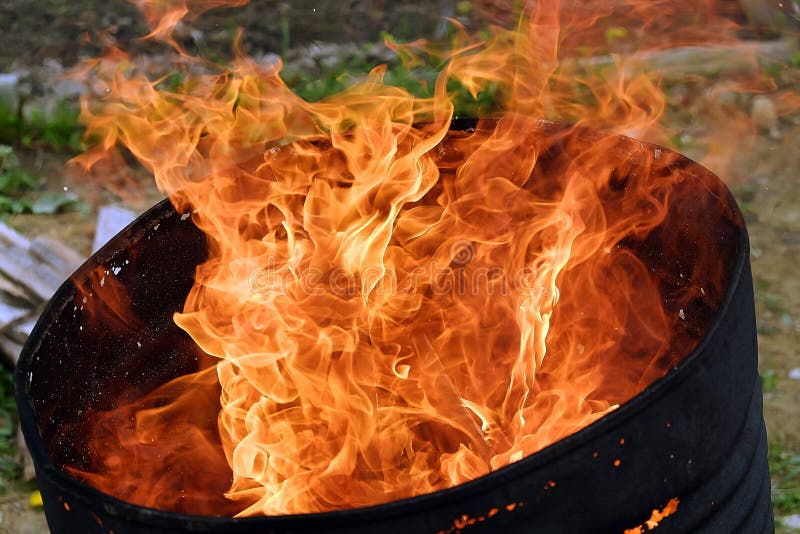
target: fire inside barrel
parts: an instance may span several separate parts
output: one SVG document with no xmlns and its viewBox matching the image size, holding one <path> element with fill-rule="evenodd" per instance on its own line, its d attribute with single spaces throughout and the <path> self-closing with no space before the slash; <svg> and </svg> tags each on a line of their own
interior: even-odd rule
<svg viewBox="0 0 800 534">
<path fill-rule="evenodd" d="M 575 89 L 581 66 L 565 67 L 559 59 L 564 11 L 539 2 L 514 32 L 497 29 L 487 41 L 476 40 L 461 30 L 428 99 L 385 84 L 382 67 L 342 93 L 313 104 L 299 99 L 281 82 L 279 64 L 262 64 L 241 54 L 229 71 L 187 75 L 180 88 L 167 90 L 143 74 L 127 71 L 127 56 L 117 51 L 87 68 L 110 85 L 103 101 L 83 107 L 89 133 L 101 143 L 81 159 L 89 166 L 122 144 L 149 170 L 178 211 L 206 236 L 186 301 L 173 320 L 191 338 L 152 344 L 139 314 L 147 293 L 134 297 L 106 263 L 78 286 L 75 309 L 91 329 L 103 324 L 105 344 L 116 338 L 145 363 L 168 355 L 184 365 L 163 363 L 160 383 L 132 376 L 57 434 L 64 466 L 73 475 L 124 501 L 151 508 L 195 514 L 239 516 L 301 514 L 371 506 L 457 487 L 522 460 L 613 412 L 681 362 L 701 341 L 728 288 L 732 265 L 719 261 L 722 248 L 738 246 L 732 229 L 741 224 L 723 189 L 671 151 L 586 129 L 590 125 L 613 125 L 618 131 L 642 132 L 655 127 L 665 103 L 655 83 L 645 76 L 587 79 Z M 453 127 L 452 79 L 476 95 L 489 83 L 499 86 L 503 117 Z M 712 246 L 695 227 L 706 218 L 715 220 L 730 244 Z M 184 11 L 169 11 L 154 24 L 154 36 L 167 40 Z M 411 61 L 430 51 L 423 42 L 395 47 Z M 613 471 L 627 467 L 622 453 L 600 459 Z M 567 128 L 539 120 L 554 113 L 577 123 Z M 674 513 L 678 500 L 654 513 L 652 523 Z M 558 481 L 543 481 L 543 491 L 556 491 Z M 587 103 L 576 94 L 587 89 L 594 95 Z"/>
</svg>

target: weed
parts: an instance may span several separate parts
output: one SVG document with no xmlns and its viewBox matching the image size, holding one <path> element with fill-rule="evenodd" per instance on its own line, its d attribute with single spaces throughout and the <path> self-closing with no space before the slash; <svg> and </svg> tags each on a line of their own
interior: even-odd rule
<svg viewBox="0 0 800 534">
<path fill-rule="evenodd" d="M 41 178 L 32 175 L 22 167 L 18 158 L 12 147 L 7 145 L 0 145 L 0 214 L 18 214 L 22 213 L 45 214 L 52 214 L 60 211 L 72 209 L 86 210 L 86 206 L 75 194 L 44 191 L 39 191 L 42 182 Z"/>
<path fill-rule="evenodd" d="M 318 101 L 341 91 L 357 80 L 365 77 L 373 65 L 369 64 L 363 58 L 367 53 L 356 58 L 344 58 L 334 65 L 320 65 L 320 72 L 316 77 L 304 72 L 298 72 L 288 69 L 284 71 L 283 76 L 285 81 L 295 94 L 308 101 Z M 431 57 L 429 62 L 410 69 L 398 62 L 390 63 L 384 76 L 384 83 L 404 89 L 416 97 L 427 98 L 432 97 L 436 78 L 444 64 Z M 453 99 L 456 116 L 468 116 L 475 117 L 491 115 L 499 110 L 500 93 L 496 84 L 488 84 L 485 90 L 473 97 L 457 80 L 449 80 L 447 88 Z M 368 47 L 375 44 L 367 44 L 364 50 L 368 52 Z M 386 34 L 387 39 L 394 38 Z"/>
<path fill-rule="evenodd" d="M 777 375 L 774 369 L 765 369 L 760 375 L 762 383 L 762 389 L 764 393 L 772 392 L 777 389 Z"/>
<path fill-rule="evenodd" d="M 762 278 L 756 278 L 754 284 L 754 293 L 756 302 L 762 304 L 767 310 L 780 315 L 787 312 L 783 297 L 777 293 L 773 291 L 773 287 L 774 281 Z"/>
<path fill-rule="evenodd" d="M 772 496 L 773 508 L 776 515 L 786 515 L 800 513 L 800 454 L 788 451 L 778 444 L 770 444 L 768 460 L 772 479 Z"/>
<path fill-rule="evenodd" d="M 54 103 L 46 109 L 32 105 L 25 106 L 21 104 L 14 110 L 0 104 L 0 143 L 31 148 L 40 148 L 60 152 L 78 153 L 83 150 L 82 138 L 83 128 L 78 122 L 79 111 L 75 105 L 65 101 Z"/>
<path fill-rule="evenodd" d="M 5 493 L 11 489 L 11 485 L 18 481 L 21 476 L 21 466 L 19 461 L 15 435 L 17 426 L 16 406 L 14 396 L 13 371 L 5 364 L 0 369 L 0 492 Z"/>
</svg>

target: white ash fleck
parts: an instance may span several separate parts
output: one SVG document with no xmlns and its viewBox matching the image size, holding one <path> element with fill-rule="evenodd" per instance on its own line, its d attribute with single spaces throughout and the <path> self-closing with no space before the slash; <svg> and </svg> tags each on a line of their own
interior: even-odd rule
<svg viewBox="0 0 800 534">
<path fill-rule="evenodd" d="M 161 224 L 157 224 L 153 227 L 153 231 L 157 231 L 159 229 L 160 225 Z"/>
<path fill-rule="evenodd" d="M 100 282 L 100 286 L 104 288 L 105 278 L 104 276 L 103 278 L 101 278 Z"/>
<path fill-rule="evenodd" d="M 656 160 L 660 159 L 661 155 L 662 155 L 662 151 L 660 147 L 655 147 L 654 152 L 654 157 Z"/>
<path fill-rule="evenodd" d="M 583 344 L 578 344 L 577 347 L 576 347 L 579 354 L 583 354 L 585 352 L 585 348 Z"/>
<path fill-rule="evenodd" d="M 683 309 L 680 309 L 678 314 L 681 320 L 685 320 L 686 318 L 685 314 Z"/>
<path fill-rule="evenodd" d="M 128 259 L 125 260 L 125 265 L 128 265 L 130 263 Z"/>
<path fill-rule="evenodd" d="M 85 304 L 87 303 L 87 297 L 84 296 L 82 300 L 82 303 Z"/>
<path fill-rule="evenodd" d="M 704 295 L 706 294 L 704 288 L 701 287 L 700 290 L 701 294 Z"/>
<path fill-rule="evenodd" d="M 184 221 L 189 218 L 191 214 L 188 212 L 181 215 L 181 220 Z"/>
<path fill-rule="evenodd" d="M 112 270 L 112 272 L 115 274 L 113 275 L 118 275 L 121 270 L 121 267 L 117 266 L 115 266 Z"/>
<path fill-rule="evenodd" d="M 142 347 L 142 345 L 140 341 L 137 341 L 137 347 L 140 348 Z"/>
</svg>

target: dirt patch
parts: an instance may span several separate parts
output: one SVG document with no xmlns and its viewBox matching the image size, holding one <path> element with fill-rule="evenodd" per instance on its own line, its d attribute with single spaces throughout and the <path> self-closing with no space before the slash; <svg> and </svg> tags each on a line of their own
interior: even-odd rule
<svg viewBox="0 0 800 534">
<path fill-rule="evenodd" d="M 223 8 L 212 10 L 193 22 L 191 29 L 186 25 L 179 26 L 176 36 L 181 44 L 196 53 L 209 57 L 230 56 L 232 44 L 239 28 L 244 30 L 243 46 L 246 52 L 280 52 L 317 41 L 341 43 L 376 41 L 384 31 L 404 39 L 440 35 L 444 28 L 441 19 L 455 16 L 457 1 L 436 1 L 388 2 L 384 0 L 353 0 L 338 2 L 260 0 L 239 8 Z M 114 42 L 125 51 L 144 53 L 158 49 L 139 39 L 147 33 L 147 25 L 132 2 L 123 0 L 68 2 L 61 0 L 43 0 L 33 5 L 27 0 L 0 0 L 0 19 L 4 28 L 0 35 L 0 72 L 23 66 L 40 65 L 47 58 L 55 59 L 65 66 L 73 65 L 80 57 L 96 57 L 101 51 L 101 46 Z"/>
<path fill-rule="evenodd" d="M 0 499 L 0 534 L 40 534 L 49 531 L 45 518 L 41 508 L 31 508 L 28 495 L 9 495 Z"/>
<path fill-rule="evenodd" d="M 800 450 L 800 380 L 788 377 L 793 369 L 800 369 L 800 283 L 798 260 L 800 256 L 800 191 L 797 186 L 797 178 L 800 174 L 800 153 L 796 149 L 800 144 L 800 126 L 786 130 L 781 141 L 764 136 L 759 139 L 753 155 L 752 200 L 742 200 L 748 211 L 752 266 L 756 289 L 756 296 L 760 366 L 763 375 L 774 374 L 775 383 L 765 394 L 765 416 L 770 440 L 779 442 L 791 450 Z"/>
</svg>

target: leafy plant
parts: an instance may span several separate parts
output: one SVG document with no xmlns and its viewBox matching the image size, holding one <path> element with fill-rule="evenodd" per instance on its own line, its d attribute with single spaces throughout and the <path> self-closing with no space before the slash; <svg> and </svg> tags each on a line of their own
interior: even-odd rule
<svg viewBox="0 0 800 534">
<path fill-rule="evenodd" d="M 43 148 L 59 152 L 79 153 L 83 148 L 82 140 L 83 128 L 78 122 L 79 111 L 75 105 L 65 101 L 54 104 L 50 110 L 30 105 L 26 107 L 23 102 L 15 109 L 0 105 L 0 143 L 16 146 Z"/>
<path fill-rule="evenodd" d="M 321 65 L 319 74 L 315 76 L 303 71 L 296 72 L 290 69 L 285 70 L 283 74 L 285 82 L 300 97 L 308 101 L 318 101 L 341 91 L 358 79 L 364 77 L 374 65 L 368 63 L 361 57 L 342 59 L 334 65 Z M 432 97 L 436 78 L 444 64 L 437 58 L 430 58 L 430 62 L 409 69 L 398 61 L 388 64 L 383 83 L 404 89 L 416 97 L 425 98 Z M 498 112 L 499 92 L 496 84 L 488 84 L 486 89 L 474 97 L 456 80 L 449 80 L 447 89 L 453 98 L 456 116 L 485 116 Z M 368 43 L 365 47 L 374 46 Z M 388 39 L 394 38 L 387 34 Z"/>
<path fill-rule="evenodd" d="M 76 195 L 69 193 L 61 193 L 46 191 L 36 193 L 41 183 L 41 178 L 33 176 L 21 166 L 20 162 L 12 147 L 5 145 L 0 145 L 0 214 L 18 214 L 22 213 L 45 214 L 51 214 L 68 209 L 85 209 L 85 205 Z"/>
<path fill-rule="evenodd" d="M 7 145 L 0 145 L 0 213 L 8 213 L 15 214 L 30 210 L 30 201 L 22 196 L 37 186 L 39 181 L 22 168 L 16 155 L 11 147 Z"/>
</svg>

